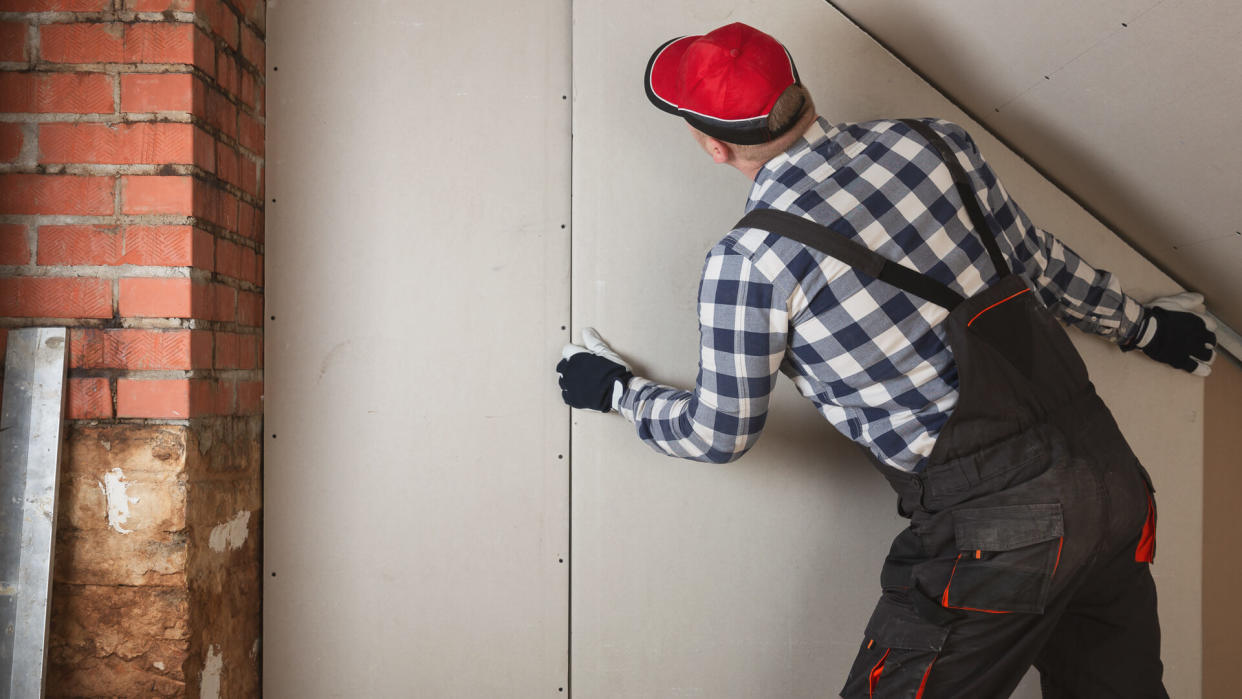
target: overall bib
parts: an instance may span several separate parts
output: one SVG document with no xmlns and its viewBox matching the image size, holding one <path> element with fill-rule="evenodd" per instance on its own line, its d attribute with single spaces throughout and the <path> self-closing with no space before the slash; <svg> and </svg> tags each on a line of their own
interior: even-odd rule
<svg viewBox="0 0 1242 699">
<path fill-rule="evenodd" d="M 870 458 L 897 492 L 899 513 L 912 521 L 895 539 L 881 574 L 882 594 L 868 624 L 841 697 L 990 699 L 1009 696 L 1032 663 L 1039 669 L 1044 697 L 1168 699 L 1162 681 L 1155 588 L 1148 565 L 1154 559 L 1155 509 L 1150 480 L 1088 378 L 1086 368 L 1058 321 L 1037 301 L 1024 279 L 1010 271 L 957 159 L 938 135 L 920 121 L 903 121 L 935 147 L 952 171 L 958 192 L 1001 278 L 970 299 L 829 229 L 787 212 L 755 209 L 737 225 L 767 230 L 811 246 L 873 277 L 949 309 L 945 330 L 959 373 L 959 399 L 921 473 L 904 472 Z"/>
</svg>

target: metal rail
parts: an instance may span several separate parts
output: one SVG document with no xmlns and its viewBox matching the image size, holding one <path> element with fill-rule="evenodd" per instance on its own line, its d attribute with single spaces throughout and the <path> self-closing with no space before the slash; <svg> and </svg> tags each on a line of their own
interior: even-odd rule
<svg viewBox="0 0 1242 699">
<path fill-rule="evenodd" d="M 16 699 L 37 699 L 42 696 L 45 678 L 52 565 L 66 373 L 66 328 L 24 328 L 9 331 L 2 406 L 0 410 L 0 696 Z"/>
</svg>

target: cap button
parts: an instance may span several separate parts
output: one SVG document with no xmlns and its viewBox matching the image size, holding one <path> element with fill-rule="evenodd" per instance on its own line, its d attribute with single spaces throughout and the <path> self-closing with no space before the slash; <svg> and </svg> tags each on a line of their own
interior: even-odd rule
<svg viewBox="0 0 1242 699">
<path fill-rule="evenodd" d="M 730 56 L 735 58 L 738 57 L 740 52 L 737 48 L 734 48 L 730 50 Z"/>
</svg>

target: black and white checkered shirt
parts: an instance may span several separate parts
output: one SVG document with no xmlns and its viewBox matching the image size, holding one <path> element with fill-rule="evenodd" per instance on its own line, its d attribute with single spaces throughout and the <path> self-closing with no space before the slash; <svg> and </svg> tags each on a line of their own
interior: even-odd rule
<svg viewBox="0 0 1242 699">
<path fill-rule="evenodd" d="M 941 325 L 948 310 L 871 278 L 812 248 L 760 229 L 738 228 L 727 234 L 707 255 L 699 290 L 701 349 L 697 385 L 692 393 L 636 377 L 629 382 L 620 403 L 620 413 L 635 424 L 640 437 L 659 452 L 700 461 L 727 462 L 742 456 L 760 437 L 777 372 L 786 373 L 837 430 L 867 447 L 879 460 L 908 472 L 921 470 L 958 398 L 958 374 Z M 890 120 L 833 126 L 819 118 L 792 148 L 768 162 L 757 175 L 745 210 L 772 208 L 799 214 L 858 241 L 883 256 L 932 277 L 968 298 L 997 280 L 997 274 L 964 209 L 949 172 L 936 151 L 906 125 Z M 1124 294 L 1111 273 L 1093 268 L 1047 232 L 1036 227 L 1010 197 L 965 131 L 947 121 L 927 120 L 955 152 L 995 230 L 1002 253 L 1056 316 L 1080 328 L 1122 342 L 1136 332 L 1142 305 Z"/>
</svg>

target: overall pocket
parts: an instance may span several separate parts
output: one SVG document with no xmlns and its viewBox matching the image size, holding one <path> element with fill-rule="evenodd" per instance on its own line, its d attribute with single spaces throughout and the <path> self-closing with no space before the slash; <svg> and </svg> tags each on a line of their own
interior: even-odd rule
<svg viewBox="0 0 1242 699">
<path fill-rule="evenodd" d="M 1060 557 L 1064 534 L 1063 514 L 1060 503 L 1001 506 L 953 511 L 954 535 L 958 553 L 940 601 L 945 608 L 994 613 L 1042 613 Z"/>
<path fill-rule="evenodd" d="M 863 641 L 840 696 L 848 699 L 875 698 L 884 697 L 921 698 L 933 665 L 944 645 L 950 629 L 926 621 L 914 609 L 911 603 L 900 593 L 886 592 L 879 601 L 866 628 Z"/>
</svg>

